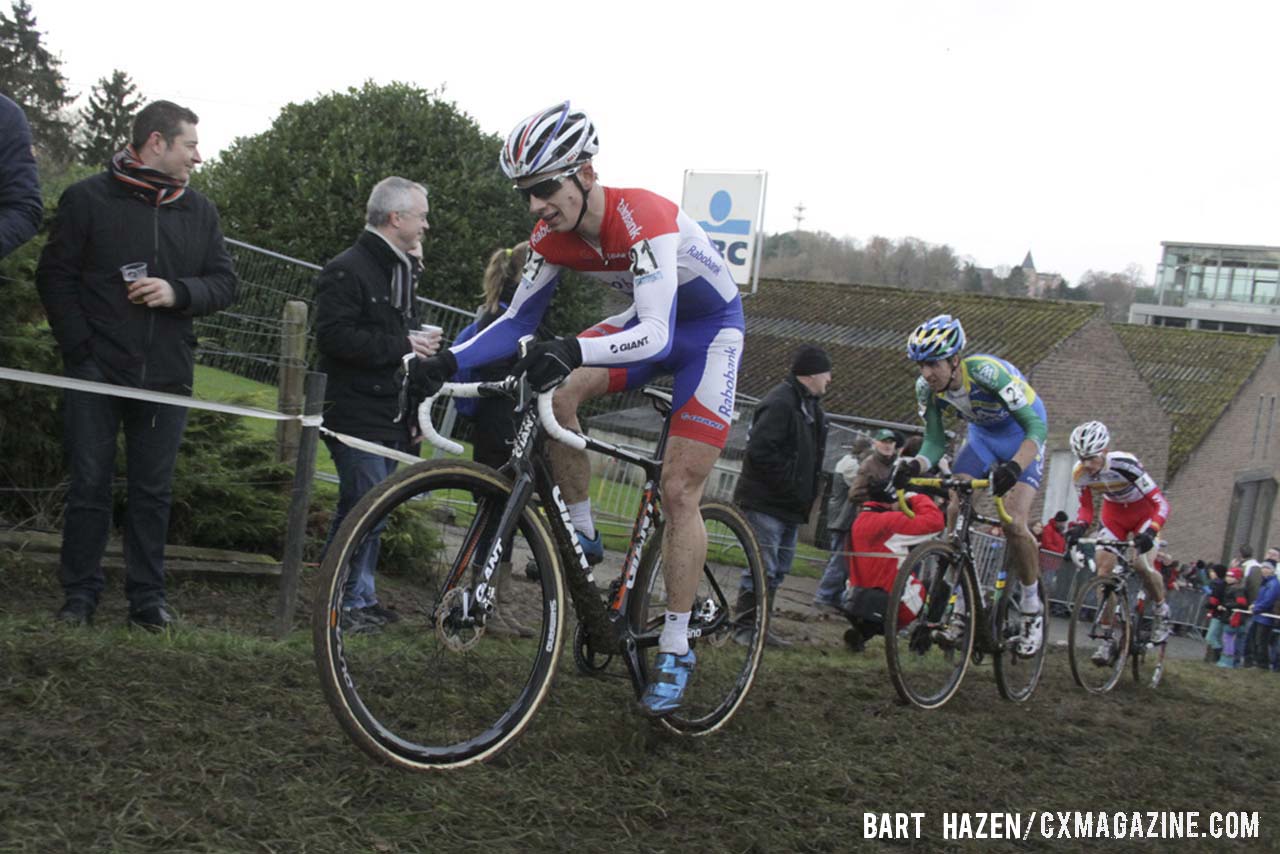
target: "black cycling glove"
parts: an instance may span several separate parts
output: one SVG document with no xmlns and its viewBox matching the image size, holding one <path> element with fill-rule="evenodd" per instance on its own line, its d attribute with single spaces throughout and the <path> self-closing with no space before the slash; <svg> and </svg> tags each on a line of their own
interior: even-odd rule
<svg viewBox="0 0 1280 854">
<path fill-rule="evenodd" d="M 998 497 L 1005 495 L 1017 482 L 1022 472 L 1022 468 L 1016 461 L 1010 460 L 999 463 L 992 467 L 990 477 L 993 494 Z"/>
<path fill-rule="evenodd" d="M 547 341 L 534 343 L 530 345 L 525 356 L 515 363 L 511 370 L 513 376 L 525 375 L 533 388 L 539 392 L 546 392 L 560 383 L 576 368 L 582 364 L 582 354 L 580 345 L 576 337 L 566 337 Z"/>
</svg>

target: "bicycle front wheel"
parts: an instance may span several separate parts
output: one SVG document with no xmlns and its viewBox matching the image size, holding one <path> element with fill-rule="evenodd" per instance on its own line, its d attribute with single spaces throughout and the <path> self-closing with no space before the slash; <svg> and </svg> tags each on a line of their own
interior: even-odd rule
<svg viewBox="0 0 1280 854">
<path fill-rule="evenodd" d="M 689 642 L 696 655 L 696 665 L 687 686 L 682 707 L 660 721 L 677 734 L 696 736 L 708 735 L 724 726 L 741 706 L 756 677 L 764 648 L 767 609 L 762 604 L 743 614 L 735 614 L 734 608 L 743 579 L 749 578 L 757 591 L 766 590 L 763 563 L 752 528 L 739 510 L 723 501 L 703 501 L 701 512 L 707 535 L 707 553 L 698 583 L 689 624 Z M 637 594 L 628 606 L 631 630 L 638 635 L 653 638 L 661 629 L 667 602 L 662 566 L 661 530 L 654 532 L 655 541 L 647 548 L 635 582 Z M 658 647 L 651 643 L 640 650 L 642 667 L 647 677 Z"/>
<path fill-rule="evenodd" d="M 1043 583 L 1039 587 L 1040 612 L 1042 616 L 1042 642 L 1033 656 L 1022 656 L 1017 649 L 1018 640 L 1021 636 L 1023 613 L 1021 606 L 1022 584 L 1014 578 L 1005 588 L 996 609 L 997 650 L 993 657 L 994 673 L 998 689 L 1002 697 L 1013 702 L 1024 702 L 1034 693 L 1043 672 L 1044 660 L 1049 641 L 1049 613 Z"/>
<path fill-rule="evenodd" d="M 973 614 L 978 604 L 976 584 L 954 547 L 947 543 L 931 542 L 913 548 L 900 567 L 890 594 L 885 621 L 886 660 L 890 677 L 897 692 L 903 701 L 922 709 L 934 709 L 946 703 L 957 691 L 969 666 L 975 638 Z"/>
<path fill-rule="evenodd" d="M 500 518 L 511 497 L 511 484 L 495 471 L 472 463 L 441 460 L 402 469 L 371 491 L 349 513 L 330 544 L 322 564 L 313 617 L 314 655 L 326 699 L 344 731 L 358 746 L 379 760 L 410 770 L 455 768 L 489 759 L 508 746 L 524 731 L 546 696 L 558 662 L 565 609 L 562 575 L 553 541 L 531 505 L 526 505 L 490 576 L 502 621 L 484 613 L 476 598 Z M 373 564 L 379 603 L 396 616 L 392 621 L 349 607 L 361 579 L 352 567 Z M 530 561 L 538 567 L 536 582 L 527 579 L 523 570 Z"/>
<path fill-rule="evenodd" d="M 1078 591 L 1072 611 L 1068 633 L 1069 658 L 1073 679 L 1088 692 L 1102 694 L 1115 686 L 1124 670 L 1129 649 L 1131 627 L 1128 617 L 1128 595 L 1124 586 L 1108 577 L 1095 576 Z"/>
</svg>

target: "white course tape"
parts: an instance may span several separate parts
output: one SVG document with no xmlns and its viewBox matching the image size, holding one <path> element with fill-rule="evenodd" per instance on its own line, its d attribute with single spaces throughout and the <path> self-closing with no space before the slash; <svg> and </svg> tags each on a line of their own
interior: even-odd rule
<svg viewBox="0 0 1280 854">
<path fill-rule="evenodd" d="M 93 381 L 83 380 L 0 367 L 0 379 L 9 379 L 19 382 L 47 386 L 186 407 L 279 421 L 297 420 L 301 417 L 258 408 L 206 401 L 187 396 L 147 390 Z"/>
<path fill-rule="evenodd" d="M 326 435 L 331 436 L 347 446 L 412 465 L 425 461 L 421 458 L 406 453 L 394 450 L 383 445 L 332 431 L 320 426 L 320 432 Z"/>
<path fill-rule="evenodd" d="M 18 382 L 140 400 L 158 403 L 276 421 L 300 421 L 303 427 L 317 427 L 324 433 L 351 447 L 410 464 L 422 462 L 421 458 L 390 449 L 383 445 L 332 431 L 322 426 L 322 416 L 306 416 L 290 415 L 260 408 L 207 401 L 188 396 L 152 391 L 107 383 L 77 379 L 0 367 L 0 378 Z"/>
</svg>

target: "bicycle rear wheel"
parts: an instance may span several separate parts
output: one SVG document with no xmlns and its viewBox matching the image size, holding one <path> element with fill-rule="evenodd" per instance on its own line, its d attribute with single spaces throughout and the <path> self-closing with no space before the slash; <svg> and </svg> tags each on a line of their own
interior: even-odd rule
<svg viewBox="0 0 1280 854">
<path fill-rule="evenodd" d="M 1073 679 L 1088 692 L 1100 694 L 1107 692 L 1115 686 L 1124 670 L 1129 651 L 1130 631 L 1128 596 L 1124 585 L 1108 577 L 1095 576 L 1078 591 L 1072 611 L 1068 633 L 1069 658 Z M 1110 654 L 1106 659 L 1094 662 L 1093 655 L 1105 641 L 1110 644 Z"/>
<path fill-rule="evenodd" d="M 885 621 L 886 660 L 890 677 L 897 692 L 903 701 L 922 709 L 934 709 L 946 703 L 957 691 L 969 666 L 975 639 L 975 622 L 972 617 L 978 601 L 975 581 L 951 544 L 932 541 L 913 548 L 900 568 L 891 591 Z"/>
<path fill-rule="evenodd" d="M 753 532 L 744 516 L 735 507 L 720 501 L 704 501 L 700 509 L 707 533 L 707 555 L 697 587 L 689 625 L 689 641 L 697 659 L 681 708 L 660 720 L 665 726 L 680 735 L 701 736 L 715 732 L 729 721 L 742 704 L 756 677 L 764 647 L 767 610 L 762 604 L 735 622 L 734 603 L 744 575 L 750 578 L 756 590 L 766 590 L 763 563 Z M 662 567 L 661 529 L 646 550 L 635 584 L 637 594 L 628 606 L 631 631 L 652 636 L 660 632 L 667 603 Z M 646 677 L 658 650 L 656 644 L 640 649 L 641 664 Z"/>
<path fill-rule="evenodd" d="M 564 615 L 564 583 L 555 547 L 539 515 L 527 504 L 490 581 L 498 585 L 497 608 L 532 629 L 533 637 L 499 636 L 497 621 L 484 615 L 474 599 L 502 512 L 511 497 L 511 484 L 493 470 L 471 463 L 442 460 L 401 469 L 369 493 L 349 513 L 330 544 L 321 567 L 313 618 L 314 655 L 326 699 L 344 731 L 358 746 L 379 760 L 410 770 L 455 768 L 490 759 L 522 734 L 546 696 L 558 662 Z M 366 549 L 375 555 L 379 603 L 393 608 L 399 619 L 381 624 L 345 610 L 352 559 Z M 498 581 L 531 560 L 539 569 L 537 581 L 528 581 L 522 572 Z"/>
<path fill-rule="evenodd" d="M 1031 656 L 1023 656 L 1017 652 L 1017 643 L 1020 636 L 1023 613 L 1021 606 L 1022 585 L 1016 578 L 1006 585 L 996 610 L 997 645 L 1003 647 L 993 654 L 994 673 L 998 689 L 1002 697 L 1013 702 L 1024 702 L 1034 693 L 1043 672 L 1044 660 L 1049 641 L 1049 614 L 1043 583 L 1038 587 L 1043 625 L 1042 641 L 1037 652 Z"/>
</svg>

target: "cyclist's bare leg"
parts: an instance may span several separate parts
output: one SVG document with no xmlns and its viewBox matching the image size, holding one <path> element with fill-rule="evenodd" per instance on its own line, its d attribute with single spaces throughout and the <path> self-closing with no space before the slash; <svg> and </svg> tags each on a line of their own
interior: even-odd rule
<svg viewBox="0 0 1280 854">
<path fill-rule="evenodd" d="M 1134 565 L 1141 570 L 1140 576 L 1148 595 L 1152 597 L 1157 604 L 1163 603 L 1165 599 L 1165 585 L 1163 576 L 1154 567 L 1151 561 L 1151 556 L 1154 552 L 1137 555 Z"/>
<path fill-rule="evenodd" d="M 580 432 L 580 425 L 577 412 L 581 403 L 607 393 L 609 377 L 607 368 L 593 367 L 576 368 L 561 386 L 554 391 L 553 408 L 557 421 L 564 426 Z M 567 504 L 572 504 L 586 500 L 589 496 L 591 470 L 588 452 L 571 448 L 559 442 L 549 442 L 548 453 L 553 475 Z"/>
<path fill-rule="evenodd" d="M 1014 565 L 1020 580 L 1025 586 L 1034 583 L 1039 579 L 1039 547 L 1028 525 L 1030 508 L 1036 491 L 1028 484 L 1019 481 L 1004 497 L 1005 508 L 1012 521 L 1002 525 L 1007 542 L 1014 559 Z"/>
<path fill-rule="evenodd" d="M 684 437 L 670 437 L 665 452 L 661 487 L 664 534 L 662 546 L 664 582 L 666 586 L 669 611 L 677 613 L 687 612 L 691 609 L 706 556 L 706 530 L 699 507 L 706 481 L 721 451 L 716 447 Z"/>
</svg>

